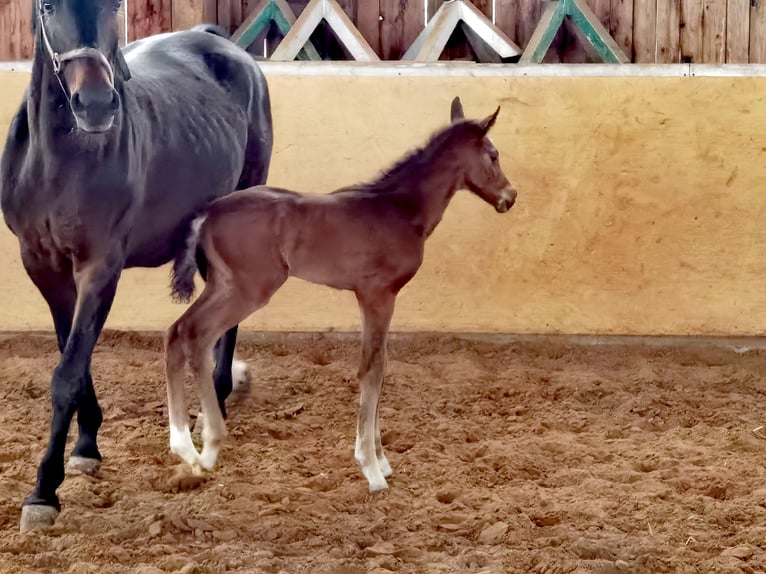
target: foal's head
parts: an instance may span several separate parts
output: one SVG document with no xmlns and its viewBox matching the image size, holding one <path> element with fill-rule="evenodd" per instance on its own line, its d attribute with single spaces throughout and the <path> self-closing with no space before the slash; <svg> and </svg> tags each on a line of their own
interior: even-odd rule
<svg viewBox="0 0 766 574">
<path fill-rule="evenodd" d="M 495 122 L 499 112 L 499 106 L 493 114 L 481 121 L 465 121 L 461 101 L 457 97 L 452 101 L 451 114 L 452 123 L 464 122 L 466 129 L 464 133 L 466 139 L 465 144 L 461 149 L 461 159 L 464 165 L 464 174 L 466 187 L 488 203 L 494 206 L 498 213 L 506 213 L 515 203 L 517 193 L 500 167 L 498 150 L 489 138 L 487 134 Z"/>
<path fill-rule="evenodd" d="M 120 6 L 120 0 L 33 0 L 33 30 L 37 31 L 37 56 L 47 60 L 68 100 L 78 128 L 87 132 L 102 132 L 109 129 L 121 104 L 115 85 L 117 79 L 124 81 L 129 78 L 129 72 L 118 45 L 117 12 Z"/>
</svg>

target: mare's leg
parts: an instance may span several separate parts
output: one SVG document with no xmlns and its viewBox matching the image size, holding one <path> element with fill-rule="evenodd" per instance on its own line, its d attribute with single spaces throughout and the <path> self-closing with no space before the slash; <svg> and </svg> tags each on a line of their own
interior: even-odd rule
<svg viewBox="0 0 766 574">
<path fill-rule="evenodd" d="M 236 324 L 258 309 L 265 305 L 287 278 L 287 272 L 281 269 L 270 277 L 267 272 L 254 281 L 260 281 L 259 285 L 248 284 L 248 294 L 235 290 L 231 286 L 208 283 L 200 296 L 168 331 L 168 391 L 171 434 L 171 450 L 183 458 L 197 474 L 203 469 L 210 470 L 214 467 L 226 432 L 225 425 L 212 377 L 211 352 L 215 342 L 232 324 Z M 183 359 L 188 362 L 197 386 L 202 414 L 202 428 L 203 450 L 198 454 L 192 442 L 183 390 Z"/>
<path fill-rule="evenodd" d="M 368 481 L 370 493 L 388 491 L 388 486 L 384 476 L 386 470 L 390 476 L 391 470 L 382 448 L 377 421 L 378 404 L 385 372 L 387 335 L 395 303 L 395 293 L 388 291 L 373 293 L 356 293 L 362 317 L 362 355 L 359 373 L 360 396 L 355 453 L 355 457 Z"/>
<path fill-rule="evenodd" d="M 216 344 L 213 352 L 215 360 L 215 368 L 213 376 L 217 399 L 223 418 L 227 418 L 227 414 L 225 402 L 231 393 L 233 388 L 233 374 L 234 354 L 237 336 L 238 326 L 236 325 L 230 329 L 220 338 Z"/>
<path fill-rule="evenodd" d="M 104 257 L 75 263 L 74 274 L 78 296 L 71 330 L 64 346 L 60 361 L 54 372 L 51 384 L 52 415 L 50 437 L 47 450 L 39 467 L 36 486 L 33 492 L 24 502 L 21 524 L 23 530 L 52 525 L 61 507 L 56 492 L 64 477 L 64 453 L 69 425 L 76 410 L 82 435 L 90 435 L 93 439 L 83 439 L 77 443 L 84 446 L 88 455 L 101 456 L 95 448 L 95 434 L 101 423 L 101 415 L 90 378 L 90 364 L 93 350 L 112 304 L 123 263 L 122 253 L 117 253 Z"/>
<path fill-rule="evenodd" d="M 60 354 L 64 351 L 71 329 L 77 293 L 71 262 L 67 260 L 60 260 L 54 269 L 50 261 L 38 261 L 33 253 L 24 252 L 22 257 L 26 271 L 48 304 L 54 323 Z M 89 368 L 86 377 L 85 394 L 77 406 L 79 432 L 77 441 L 69 460 L 69 466 L 92 474 L 99 466 L 101 458 L 97 445 L 97 433 L 103 418 L 95 393 Z"/>
</svg>

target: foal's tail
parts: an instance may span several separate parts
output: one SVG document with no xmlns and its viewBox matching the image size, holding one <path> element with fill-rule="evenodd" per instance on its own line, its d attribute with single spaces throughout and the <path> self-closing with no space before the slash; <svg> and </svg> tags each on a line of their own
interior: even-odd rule
<svg viewBox="0 0 766 574">
<path fill-rule="evenodd" d="M 206 218 L 206 214 L 193 220 L 191 224 L 190 232 L 186 240 L 186 244 L 177 256 L 173 264 L 171 284 L 171 292 L 174 302 L 187 303 L 191 300 L 195 290 L 194 278 L 195 274 L 198 269 L 198 254 L 199 248 L 200 230 Z"/>
</svg>

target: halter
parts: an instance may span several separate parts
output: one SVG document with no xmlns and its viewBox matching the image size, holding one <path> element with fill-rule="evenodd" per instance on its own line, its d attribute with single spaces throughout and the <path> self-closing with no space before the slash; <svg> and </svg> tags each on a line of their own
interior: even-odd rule
<svg viewBox="0 0 766 574">
<path fill-rule="evenodd" d="M 54 73 L 63 92 L 71 104 L 70 96 L 61 79 L 60 74 L 63 64 L 70 61 L 78 59 L 96 59 L 108 72 L 110 83 L 114 85 L 114 72 L 112 66 L 103 53 L 94 48 L 88 47 L 79 48 L 60 54 L 53 49 L 49 39 L 45 23 L 43 5 L 44 0 L 38 0 L 38 21 L 40 26 L 43 45 L 51 60 Z M 124 69 L 128 69 L 125 61 L 120 62 L 121 54 L 118 47 L 118 64 L 123 64 Z M 130 77 L 129 72 L 126 79 Z"/>
</svg>

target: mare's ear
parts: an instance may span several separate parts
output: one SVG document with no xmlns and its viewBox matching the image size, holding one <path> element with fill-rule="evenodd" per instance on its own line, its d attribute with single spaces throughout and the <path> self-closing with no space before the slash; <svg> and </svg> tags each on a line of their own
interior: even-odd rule
<svg viewBox="0 0 766 574">
<path fill-rule="evenodd" d="M 451 123 L 464 119 L 463 107 L 459 97 L 455 97 L 452 102 L 451 107 Z"/>
<path fill-rule="evenodd" d="M 486 118 L 480 122 L 480 124 L 485 135 L 492 127 L 494 125 L 500 110 L 500 106 L 499 105 L 494 113 Z"/>
</svg>

